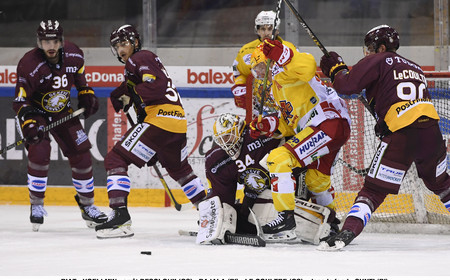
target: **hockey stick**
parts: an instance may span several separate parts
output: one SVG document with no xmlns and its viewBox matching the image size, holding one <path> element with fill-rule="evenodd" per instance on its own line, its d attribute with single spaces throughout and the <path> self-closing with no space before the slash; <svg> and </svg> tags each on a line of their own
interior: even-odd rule
<svg viewBox="0 0 450 280">
<path fill-rule="evenodd" d="M 265 74 L 263 81 L 263 87 L 261 95 L 260 105 L 258 113 L 258 122 L 259 124 L 262 120 L 263 110 L 267 88 L 267 80 L 268 78 L 271 61 L 271 59 L 267 59 L 266 64 L 267 62 Z M 275 38 L 277 29 L 276 28 L 277 23 L 279 20 L 279 16 L 281 8 L 282 0 L 278 0 L 277 6 L 276 9 L 276 17 L 275 17 L 273 29 L 271 39 L 274 40 Z"/>
<path fill-rule="evenodd" d="M 85 108 L 80 108 L 72 113 L 52 123 L 45 127 L 44 126 L 43 133 L 47 132 L 52 129 L 73 118 L 81 114 L 85 111 Z M 7 151 L 24 143 L 26 138 L 22 138 L 22 139 L 18 141 L 15 143 L 11 144 L 4 148 L 0 151 L 0 154 L 2 154 L 6 151 Z"/>
<path fill-rule="evenodd" d="M 158 175 L 159 178 L 167 194 L 168 194 L 171 201 L 174 205 L 176 210 L 181 211 L 192 209 L 193 205 L 191 202 L 190 202 L 183 204 L 178 203 L 175 198 L 173 194 L 167 184 L 167 183 L 164 178 L 156 164 L 152 166 Z"/>
<path fill-rule="evenodd" d="M 325 56 L 330 57 L 329 53 L 324 46 L 317 37 L 312 31 L 302 17 L 289 0 L 283 0 L 297 19 L 302 27 L 303 27 L 314 42 L 320 49 Z M 358 93 L 358 98 L 361 102 L 376 120 L 378 119 L 370 106 L 368 102 L 361 93 Z"/>
<path fill-rule="evenodd" d="M 164 188 L 176 210 L 181 211 L 192 209 L 193 205 L 191 202 L 190 202 L 183 204 L 178 203 L 175 198 L 167 183 L 158 167 L 155 162 L 155 164 L 151 167 L 153 167 L 157 174 Z M 135 123 L 128 111 L 124 111 L 130 124 L 134 127 Z M 122 102 L 124 101 L 122 98 Z"/>
<path fill-rule="evenodd" d="M 344 160 L 340 158 L 338 160 L 342 162 L 343 166 L 344 165 L 349 169 L 354 172 L 363 177 L 367 174 L 370 168 L 370 167 L 363 169 L 358 169 L 355 167 L 354 167 L 348 163 Z"/>
<path fill-rule="evenodd" d="M 225 240 L 226 244 L 230 244 L 243 245 L 257 247 L 265 247 L 266 245 L 266 241 L 258 235 L 244 234 L 230 233 L 228 230 L 225 234 Z M 198 233 L 196 231 L 192 231 L 180 230 L 178 232 L 180 236 L 191 236 L 195 237 Z"/>
</svg>

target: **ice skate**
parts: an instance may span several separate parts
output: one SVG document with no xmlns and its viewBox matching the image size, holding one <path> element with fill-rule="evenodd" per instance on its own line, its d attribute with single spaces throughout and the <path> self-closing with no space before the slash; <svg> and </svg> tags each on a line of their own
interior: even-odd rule
<svg viewBox="0 0 450 280">
<path fill-rule="evenodd" d="M 107 222 L 96 226 L 95 229 L 97 234 L 97 238 L 101 239 L 116 238 L 130 237 L 134 235 L 133 231 L 131 230 L 131 226 L 132 222 L 126 206 L 121 206 L 123 207 L 113 208 L 113 211 L 109 214 Z"/>
<path fill-rule="evenodd" d="M 92 228 L 103 223 L 107 221 L 108 218 L 107 215 L 100 211 L 100 210 L 97 206 L 93 205 L 86 206 L 81 204 L 80 201 L 79 194 L 75 195 L 75 199 L 81 211 L 82 218 L 85 220 L 87 227 Z"/>
<path fill-rule="evenodd" d="M 317 250 L 326 251 L 333 251 L 340 250 L 344 247 L 346 246 L 356 237 L 354 233 L 348 230 L 344 230 L 340 232 L 337 235 L 331 236 L 326 240 L 325 241 L 321 241 L 317 248 Z"/>
<path fill-rule="evenodd" d="M 40 225 L 43 224 L 44 220 L 44 216 L 47 216 L 47 213 L 43 206 L 44 205 L 31 205 L 30 208 L 30 213 L 31 211 L 30 217 L 30 221 L 32 224 L 32 230 L 36 232 L 39 231 Z"/>
<path fill-rule="evenodd" d="M 268 223 L 262 227 L 264 239 L 268 242 L 287 242 L 295 240 L 297 236 L 295 232 L 296 226 L 294 215 L 294 210 L 287 210 L 278 213 L 278 217 L 274 220 Z"/>
</svg>

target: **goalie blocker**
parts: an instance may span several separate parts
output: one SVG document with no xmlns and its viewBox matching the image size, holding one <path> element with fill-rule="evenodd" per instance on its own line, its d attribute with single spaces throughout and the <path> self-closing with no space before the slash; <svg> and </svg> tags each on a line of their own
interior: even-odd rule
<svg viewBox="0 0 450 280">
<path fill-rule="evenodd" d="M 199 229 L 196 240 L 196 244 L 226 244 L 230 243 L 227 237 L 228 233 L 234 234 L 236 231 L 237 214 L 235 209 L 227 203 L 222 204 L 219 197 L 215 196 L 204 201 L 199 204 Z M 295 231 L 297 236 L 297 241 L 307 242 L 315 245 L 319 244 L 320 240 L 330 235 L 330 224 L 327 222 L 334 219 L 331 211 L 329 208 L 299 199 L 296 199 L 296 206 L 294 212 L 297 227 Z M 278 214 L 270 200 L 265 198 L 256 201 L 252 209 L 255 213 L 257 218 L 256 225 L 274 219 Z M 284 240 L 265 240 L 271 243 L 284 243 Z M 270 191 L 266 190 L 260 195 L 263 197 L 270 196 Z M 249 216 L 249 222 L 256 223 Z"/>
</svg>

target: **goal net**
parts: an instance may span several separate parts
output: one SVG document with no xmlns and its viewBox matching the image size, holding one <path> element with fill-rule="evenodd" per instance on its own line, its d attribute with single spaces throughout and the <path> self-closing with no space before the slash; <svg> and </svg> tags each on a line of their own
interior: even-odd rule
<svg viewBox="0 0 450 280">
<path fill-rule="evenodd" d="M 388 195 L 385 200 L 372 215 L 371 220 L 365 231 L 380 232 L 410 232 L 413 227 L 415 232 L 450 232 L 450 214 L 436 195 L 427 189 L 422 181 L 418 176 L 416 168 L 413 163 L 404 179 L 397 195 Z M 334 168 L 334 172 L 331 178 L 335 193 L 335 203 L 338 217 L 342 222 L 351 207 L 358 192 L 364 184 L 364 177 L 367 172 L 375 152 L 380 141 L 374 132 L 375 120 L 360 101 L 354 96 L 350 97 L 342 96 L 347 102 L 350 115 L 352 119 L 351 135 L 348 141 L 343 147 Z M 450 72 L 428 72 L 426 75 L 429 89 L 435 107 L 440 117 L 440 128 L 447 145 L 447 153 L 449 153 L 450 125 Z M 260 99 L 253 97 L 253 113 L 259 106 Z M 253 80 L 253 92 L 258 91 L 254 86 L 258 84 Z M 447 167 L 450 167 L 450 157 L 447 155 Z"/>
</svg>

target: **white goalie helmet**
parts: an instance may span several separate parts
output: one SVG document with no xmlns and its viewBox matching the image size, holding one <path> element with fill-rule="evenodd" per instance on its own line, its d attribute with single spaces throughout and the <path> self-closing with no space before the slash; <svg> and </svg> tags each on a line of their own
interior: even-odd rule
<svg viewBox="0 0 450 280">
<path fill-rule="evenodd" d="M 276 13 L 273 11 L 262 11 L 256 16 L 255 21 L 255 31 L 256 33 L 260 25 L 274 25 L 274 22 L 276 17 Z M 278 19 L 276 24 L 275 29 L 278 29 L 279 26 L 281 21 L 282 20 Z"/>
<path fill-rule="evenodd" d="M 234 114 L 228 113 L 224 113 L 219 116 L 216 120 L 213 126 L 213 133 L 214 131 L 213 139 L 222 149 L 226 151 L 229 156 L 234 160 L 236 160 L 240 153 L 243 140 L 242 136 L 245 126 L 246 122 L 238 116 Z"/>
</svg>

